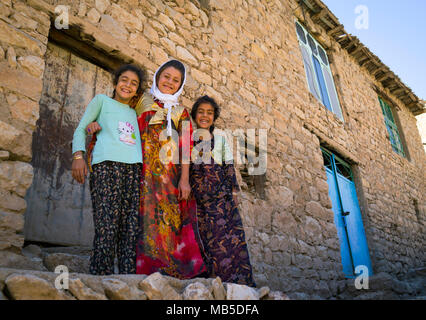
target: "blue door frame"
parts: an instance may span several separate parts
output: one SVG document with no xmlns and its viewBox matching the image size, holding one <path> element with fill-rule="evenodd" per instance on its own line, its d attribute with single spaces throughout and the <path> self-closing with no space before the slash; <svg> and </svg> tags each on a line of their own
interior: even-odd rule
<svg viewBox="0 0 426 320">
<path fill-rule="evenodd" d="M 334 219 L 339 239 L 340 244 L 343 272 L 347 278 L 352 278 L 356 276 L 355 271 L 357 266 L 364 266 L 368 268 L 368 275 L 372 276 L 372 267 L 359 204 L 351 169 L 349 165 L 331 152 L 322 148 L 325 161 L 325 166 L 329 188 L 329 194 L 332 204 L 332 209 L 334 213 Z"/>
</svg>

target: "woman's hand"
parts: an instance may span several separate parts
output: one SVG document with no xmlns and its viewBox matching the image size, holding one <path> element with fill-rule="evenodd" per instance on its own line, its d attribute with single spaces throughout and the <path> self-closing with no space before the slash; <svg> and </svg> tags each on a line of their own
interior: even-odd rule
<svg viewBox="0 0 426 320">
<path fill-rule="evenodd" d="M 90 134 L 94 134 L 99 131 L 102 130 L 101 126 L 95 121 L 93 122 L 91 122 L 86 128 L 87 132 Z"/>
<path fill-rule="evenodd" d="M 81 153 L 77 154 L 77 151 L 73 158 L 72 165 L 72 176 L 78 183 L 83 184 L 84 184 L 88 171 L 87 165 Z M 79 159 L 74 159 L 77 158 Z"/>
<path fill-rule="evenodd" d="M 187 179 L 183 179 L 181 178 L 179 182 L 178 188 L 179 192 L 178 200 L 188 200 L 191 192 L 191 188 L 188 180 Z"/>
<path fill-rule="evenodd" d="M 238 194 L 237 193 L 233 193 L 233 199 L 236 206 L 240 205 L 239 204 L 238 198 Z"/>
</svg>

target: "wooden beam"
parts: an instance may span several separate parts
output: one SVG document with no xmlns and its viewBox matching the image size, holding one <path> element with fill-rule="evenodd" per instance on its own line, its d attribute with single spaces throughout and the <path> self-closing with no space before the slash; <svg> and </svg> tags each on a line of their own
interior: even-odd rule
<svg viewBox="0 0 426 320">
<path fill-rule="evenodd" d="M 387 72 L 386 72 L 380 76 L 376 77 L 376 80 L 380 82 L 384 81 L 385 80 L 390 77 L 393 73 L 394 72 L 389 71 Z"/>
<path fill-rule="evenodd" d="M 344 29 L 344 26 L 341 24 L 337 26 L 328 31 L 327 30 L 327 34 L 331 36 L 335 33 Z"/>
<path fill-rule="evenodd" d="M 311 19 L 315 22 L 317 22 L 317 21 L 322 19 L 328 12 L 329 11 L 325 8 L 322 8 L 321 11 L 313 15 L 312 15 Z"/>
<path fill-rule="evenodd" d="M 51 28 L 49 35 L 49 40 L 61 46 L 66 48 L 71 51 L 75 54 L 91 62 L 108 70 L 108 71 L 112 71 L 119 67 L 123 62 L 122 60 L 114 58 L 109 54 L 107 54 L 80 40 L 73 39 L 73 37 L 62 31 L 60 31 L 55 28 Z"/>
</svg>

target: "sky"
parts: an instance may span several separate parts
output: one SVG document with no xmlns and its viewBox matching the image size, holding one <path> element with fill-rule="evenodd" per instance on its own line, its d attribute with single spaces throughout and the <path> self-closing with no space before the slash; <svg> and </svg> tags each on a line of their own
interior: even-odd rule
<svg viewBox="0 0 426 320">
<path fill-rule="evenodd" d="M 397 75 L 405 85 L 412 89 L 415 94 L 421 99 L 426 100 L 426 0 L 322 0 L 323 2 L 345 27 L 346 32 L 358 37 L 362 43 Z"/>
</svg>

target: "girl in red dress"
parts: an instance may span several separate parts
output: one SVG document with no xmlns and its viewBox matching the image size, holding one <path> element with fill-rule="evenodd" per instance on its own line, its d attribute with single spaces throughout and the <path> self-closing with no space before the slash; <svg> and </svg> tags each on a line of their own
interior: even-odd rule
<svg viewBox="0 0 426 320">
<path fill-rule="evenodd" d="M 171 60 L 160 67 L 155 74 L 151 89 L 143 94 L 136 107 L 141 138 L 143 158 L 143 164 L 141 186 L 140 223 L 142 234 L 137 246 L 137 273 L 144 274 L 150 274 L 158 271 L 164 274 L 182 279 L 195 277 L 207 270 L 200 252 L 201 241 L 199 241 L 196 212 L 196 203 L 194 198 L 190 198 L 189 172 L 190 156 L 192 148 L 192 126 L 188 111 L 178 103 L 178 98 L 183 90 L 186 72 L 183 64 L 176 60 Z"/>
</svg>

